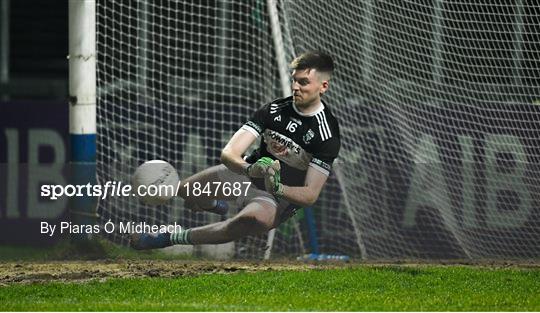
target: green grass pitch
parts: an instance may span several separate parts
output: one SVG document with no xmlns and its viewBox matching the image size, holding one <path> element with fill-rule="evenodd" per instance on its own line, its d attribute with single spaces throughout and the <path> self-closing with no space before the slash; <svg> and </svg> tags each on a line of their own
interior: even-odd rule
<svg viewBox="0 0 540 313">
<path fill-rule="evenodd" d="M 251 272 L 200 274 L 168 278 L 111 278 L 78 282 L 11 283 L 0 286 L 0 310 L 11 311 L 42 310 L 75 311 L 113 310 L 118 311 L 297 311 L 531 311 L 540 311 L 540 271 L 538 267 L 524 268 L 515 267 L 501 268 L 470 266 L 398 265 L 370 265 L 354 264 L 340 268 L 307 268 L 303 270 L 266 270 Z"/>
</svg>

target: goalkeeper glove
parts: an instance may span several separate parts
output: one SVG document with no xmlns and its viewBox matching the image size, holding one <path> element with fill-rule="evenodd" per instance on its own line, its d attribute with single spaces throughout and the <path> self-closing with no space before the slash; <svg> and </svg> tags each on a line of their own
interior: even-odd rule
<svg viewBox="0 0 540 313">
<path fill-rule="evenodd" d="M 273 160 L 271 158 L 267 157 L 262 157 L 254 163 L 250 165 L 246 168 L 246 173 L 248 177 L 259 178 L 263 178 L 265 175 L 268 169 L 272 164 Z"/>
<path fill-rule="evenodd" d="M 268 192 L 278 197 L 283 196 L 283 185 L 280 181 L 280 164 L 278 160 L 275 160 L 268 169 L 265 175 L 265 187 Z"/>
</svg>

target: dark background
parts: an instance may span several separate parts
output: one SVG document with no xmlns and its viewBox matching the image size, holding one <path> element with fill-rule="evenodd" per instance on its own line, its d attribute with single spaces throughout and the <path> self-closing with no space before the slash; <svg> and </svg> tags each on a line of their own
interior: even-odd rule
<svg viewBox="0 0 540 313">
<path fill-rule="evenodd" d="M 68 82 L 68 1 L 6 0 L 0 0 L 4 2 L 8 2 L 9 10 L 9 81 L 0 84 L 0 99 L 66 99 Z"/>
</svg>

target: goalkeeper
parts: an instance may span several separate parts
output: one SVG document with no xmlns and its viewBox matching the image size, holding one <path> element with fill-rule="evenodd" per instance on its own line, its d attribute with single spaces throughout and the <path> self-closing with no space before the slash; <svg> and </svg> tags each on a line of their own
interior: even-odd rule
<svg viewBox="0 0 540 313">
<path fill-rule="evenodd" d="M 186 199 L 186 206 L 196 210 L 203 210 L 219 213 L 226 213 L 227 206 L 225 200 L 234 200 L 218 192 L 215 198 L 189 195 L 187 186 L 199 181 L 203 187 L 206 183 L 219 182 L 251 182 L 249 189 L 240 196 L 234 199 L 241 209 L 235 216 L 224 221 L 189 229 L 183 229 L 177 233 L 157 233 L 133 234 L 131 238 L 131 246 L 136 249 L 147 249 L 160 248 L 177 244 L 217 244 L 236 240 L 245 236 L 263 234 L 276 227 L 293 215 L 298 208 L 312 205 L 317 199 L 329 175 L 333 161 L 337 157 L 340 147 L 340 135 L 338 122 L 331 112 L 329 106 L 320 99 L 328 89 L 334 66 L 331 56 L 322 52 L 305 52 L 291 62 L 292 76 L 292 96 L 276 100 L 260 108 L 232 137 L 223 150 L 221 156 L 222 165 L 211 167 L 186 179 L 178 195 Z M 260 136 L 262 137 L 258 148 L 247 157 L 242 157 Z"/>
</svg>

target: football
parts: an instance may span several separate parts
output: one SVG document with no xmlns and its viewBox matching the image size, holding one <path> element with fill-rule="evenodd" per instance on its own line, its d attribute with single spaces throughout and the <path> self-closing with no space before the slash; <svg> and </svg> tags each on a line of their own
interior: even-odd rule
<svg viewBox="0 0 540 313">
<path fill-rule="evenodd" d="M 180 181 L 177 171 L 170 163 L 162 160 L 152 160 L 145 162 L 138 167 L 134 173 L 132 179 L 133 190 L 140 200 L 142 202 L 149 205 L 159 205 L 167 203 L 175 194 Z"/>
</svg>

